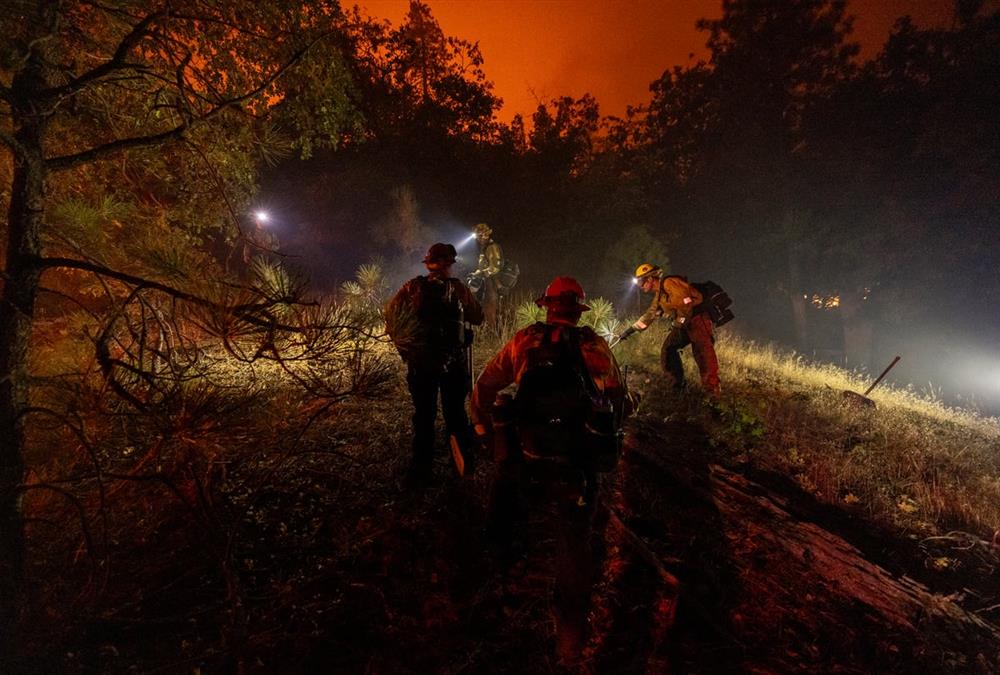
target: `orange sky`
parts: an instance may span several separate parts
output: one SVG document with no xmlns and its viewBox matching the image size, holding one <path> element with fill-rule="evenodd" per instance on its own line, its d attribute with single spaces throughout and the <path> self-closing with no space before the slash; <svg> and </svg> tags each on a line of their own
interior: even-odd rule
<svg viewBox="0 0 1000 675">
<path fill-rule="evenodd" d="M 706 34 L 694 28 L 697 18 L 719 16 L 721 0 L 426 0 L 446 35 L 479 42 L 485 61 L 484 70 L 505 102 L 500 118 L 508 122 L 516 111 L 529 116 L 539 100 L 564 95 L 577 97 L 589 92 L 597 98 L 603 114 L 622 115 L 627 105 L 648 101 L 648 85 L 666 69 L 704 56 Z M 855 33 L 868 55 L 874 52 L 886 37 L 896 17 L 909 13 L 919 25 L 948 25 L 951 17 L 952 0 L 850 0 L 849 9 L 856 16 Z M 371 14 L 398 24 L 408 8 L 408 0 L 355 0 Z"/>
</svg>

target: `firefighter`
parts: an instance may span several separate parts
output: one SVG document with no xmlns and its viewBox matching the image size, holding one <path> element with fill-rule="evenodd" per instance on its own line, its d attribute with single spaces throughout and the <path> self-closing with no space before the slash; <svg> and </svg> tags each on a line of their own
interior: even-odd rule
<svg viewBox="0 0 1000 675">
<path fill-rule="evenodd" d="M 492 239 L 492 229 L 485 223 L 480 223 L 475 226 L 474 231 L 479 250 L 477 269 L 470 274 L 469 279 L 470 285 L 476 288 L 478 296 L 482 303 L 485 319 L 489 325 L 496 325 L 500 299 L 503 290 L 500 277 L 504 267 L 504 261 L 502 249 L 498 243 Z"/>
<path fill-rule="evenodd" d="M 617 363 L 606 341 L 589 328 L 577 326 L 582 313 L 589 310 L 582 287 L 571 277 L 556 277 L 536 303 L 546 309 L 546 320 L 521 329 L 487 365 L 475 384 L 471 409 L 478 435 L 493 438 L 497 475 L 490 508 L 490 535 L 502 558 L 511 556 L 516 531 L 525 529 L 531 513 L 549 530 L 539 540 L 555 540 L 556 596 L 553 605 L 557 630 L 557 649 L 560 660 L 569 665 L 579 659 L 585 642 L 591 589 L 599 564 L 590 536 L 597 494 L 597 472 L 609 470 L 608 466 L 598 467 L 599 457 L 588 452 L 613 453 L 612 466 L 619 450 L 617 434 L 622 418 L 634 408 Z M 543 412 L 544 421 L 570 426 L 546 435 L 544 430 L 532 432 L 526 415 L 553 402 L 562 409 Z M 615 439 L 592 435 L 596 410 L 604 410 L 612 427 L 603 431 Z M 498 393 L 512 383 L 518 386 L 514 399 Z M 578 400 L 589 405 L 584 418 L 577 419 Z M 531 399 L 532 382 L 546 390 L 536 399 Z M 601 444 L 599 450 L 586 450 L 595 442 Z M 571 376 L 560 376 L 559 363 Z M 561 439 L 571 447 L 558 448 Z"/>
<path fill-rule="evenodd" d="M 412 458 L 407 475 L 416 482 L 425 482 L 430 478 L 433 459 L 438 392 L 447 432 L 454 437 L 465 456 L 470 457 L 475 442 L 465 408 L 471 375 L 466 351 L 471 348 L 472 332 L 469 326 L 481 325 L 484 315 L 479 302 L 461 280 L 451 276 L 451 270 L 456 258 L 456 250 L 452 244 L 436 243 L 428 251 L 424 260 L 429 274 L 408 280 L 389 302 L 386 309 L 386 329 L 407 367 L 407 382 L 414 409 L 412 420 L 413 431 Z"/>
<path fill-rule="evenodd" d="M 681 276 L 666 275 L 660 267 L 649 263 L 643 263 L 638 266 L 635 272 L 636 281 L 643 292 L 654 294 L 649 309 L 637 321 L 618 336 L 618 340 L 624 340 L 637 332 L 643 331 L 657 318 L 666 317 L 672 327 L 661 348 L 661 365 L 676 391 L 685 390 L 685 376 L 679 350 L 690 344 L 699 370 L 704 391 L 712 398 L 717 398 L 720 394 L 718 362 L 714 347 L 714 326 L 709 314 L 702 306 L 702 295 Z"/>
</svg>

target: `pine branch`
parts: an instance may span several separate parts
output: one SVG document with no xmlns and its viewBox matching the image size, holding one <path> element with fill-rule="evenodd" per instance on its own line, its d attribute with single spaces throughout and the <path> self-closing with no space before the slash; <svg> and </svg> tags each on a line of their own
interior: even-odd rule
<svg viewBox="0 0 1000 675">
<path fill-rule="evenodd" d="M 128 54 L 142 39 L 150 34 L 148 29 L 155 21 L 168 15 L 167 11 L 159 11 L 148 15 L 136 24 L 128 34 L 119 43 L 111 59 L 101 64 L 60 86 L 43 90 L 38 94 L 42 97 L 50 99 L 67 97 L 79 92 L 91 83 L 119 70 L 128 69 L 134 69 L 141 70 L 145 68 L 142 64 L 133 64 L 126 61 Z"/>
<path fill-rule="evenodd" d="M 254 312 L 262 312 L 272 305 L 271 301 L 245 303 L 234 306 L 228 306 L 190 293 L 159 282 L 119 271 L 92 262 L 58 257 L 36 258 L 36 264 L 42 269 L 66 268 L 87 271 L 103 277 L 112 278 L 139 288 L 145 288 L 159 291 L 173 298 L 213 310 L 232 314 L 257 327 L 300 333 L 307 328 L 280 323 L 272 318 L 261 318 Z M 315 305 L 316 303 L 287 302 L 304 306 Z M 255 292 L 254 289 L 243 288 Z"/>
<path fill-rule="evenodd" d="M 172 129 L 158 134 L 121 139 L 111 142 L 74 154 L 55 157 L 45 162 L 52 171 L 58 171 L 73 168 L 89 162 L 103 158 L 124 150 L 158 146 L 181 137 L 190 127 L 189 123 L 185 122 Z M 200 118 L 201 122 L 205 118 Z"/>
<path fill-rule="evenodd" d="M 69 169 L 115 154 L 124 150 L 153 147 L 181 138 L 188 129 L 195 125 L 206 122 L 227 110 L 255 97 L 276 81 L 286 72 L 300 61 L 312 46 L 327 34 L 324 34 L 298 51 L 287 61 L 256 87 L 241 95 L 217 103 L 215 107 L 190 121 L 185 121 L 172 129 L 157 134 L 119 139 L 74 154 L 59 156 L 46 160 L 47 166 L 54 171 Z"/>
</svg>

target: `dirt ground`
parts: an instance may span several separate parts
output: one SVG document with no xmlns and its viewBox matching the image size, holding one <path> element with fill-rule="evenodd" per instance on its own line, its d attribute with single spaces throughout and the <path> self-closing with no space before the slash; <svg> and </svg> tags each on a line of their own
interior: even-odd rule
<svg viewBox="0 0 1000 675">
<path fill-rule="evenodd" d="M 431 486 L 421 491 L 403 490 L 393 509 L 382 513 L 365 545 L 358 547 L 344 576 L 351 581 L 338 608 L 330 614 L 295 669 L 379 672 L 802 672 L 998 672 L 1000 648 L 995 627 L 979 623 L 957 604 L 956 585 L 996 598 L 998 577 L 987 569 L 969 569 L 965 575 L 945 580 L 922 567 L 929 553 L 910 540 L 895 540 L 845 512 L 818 504 L 789 479 L 724 468 L 717 463 L 721 454 L 698 425 L 660 415 L 670 402 L 662 400 L 630 423 L 627 453 L 617 472 L 604 477 L 593 531 L 602 566 L 593 587 L 589 639 L 581 662 L 568 670 L 556 659 L 553 613 L 554 558 L 550 523 L 529 522 L 523 558 L 510 569 L 498 564 L 483 535 L 492 466 L 487 462 L 472 478 L 458 479 L 442 456 Z M 916 599 L 893 587 L 900 578 L 916 586 Z M 922 611 L 921 603 L 947 603 L 950 612 Z M 787 545 L 796 537 L 806 537 L 804 546 Z"/>
<path fill-rule="evenodd" d="M 371 420 L 396 419 L 378 434 L 333 420 L 306 440 L 303 452 L 250 491 L 241 488 L 260 467 L 248 462 L 227 475 L 209 525 L 182 511 L 157 523 L 154 535 L 136 541 L 117 558 L 118 581 L 90 604 L 68 602 L 64 614 L 49 616 L 48 629 L 29 634 L 34 672 L 182 672 L 553 673 L 1000 672 L 1000 631 L 974 609 L 997 603 L 1000 587 L 994 559 L 967 551 L 964 566 L 950 576 L 930 572 L 925 564 L 935 553 L 922 544 L 876 531 L 853 513 L 818 504 L 791 480 L 725 464 L 726 451 L 710 442 L 704 428 L 678 414 L 666 393 L 653 391 L 629 426 L 625 456 L 616 472 L 604 476 L 591 540 L 599 562 L 593 584 L 588 638 L 579 663 L 568 668 L 557 659 L 553 603 L 555 523 L 543 512 L 529 519 L 517 558 L 499 560 L 485 534 L 493 465 L 482 460 L 471 476 L 457 477 L 442 448 L 430 485 L 417 488 L 402 479 L 408 451 L 408 423 L 384 403 L 360 407 Z"/>
</svg>

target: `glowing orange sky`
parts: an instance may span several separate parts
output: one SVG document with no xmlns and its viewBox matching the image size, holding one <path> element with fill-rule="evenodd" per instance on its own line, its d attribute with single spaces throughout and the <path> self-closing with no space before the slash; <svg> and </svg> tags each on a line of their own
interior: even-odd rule
<svg viewBox="0 0 1000 675">
<path fill-rule="evenodd" d="M 721 12 L 721 0 L 426 0 L 445 34 L 479 43 L 485 60 L 484 70 L 505 103 L 500 118 L 508 122 L 517 111 L 529 116 L 539 101 L 561 95 L 579 96 L 589 92 L 597 98 L 603 114 L 623 115 L 626 105 L 649 101 L 648 85 L 666 69 L 705 57 L 706 33 L 695 30 L 696 19 L 717 17 Z M 849 11 L 855 15 L 855 35 L 867 56 L 878 50 L 896 17 L 909 13 L 919 25 L 948 25 L 952 14 L 953 0 L 850 0 Z M 373 16 L 386 18 L 397 26 L 407 11 L 408 0 L 356 0 Z"/>
</svg>

